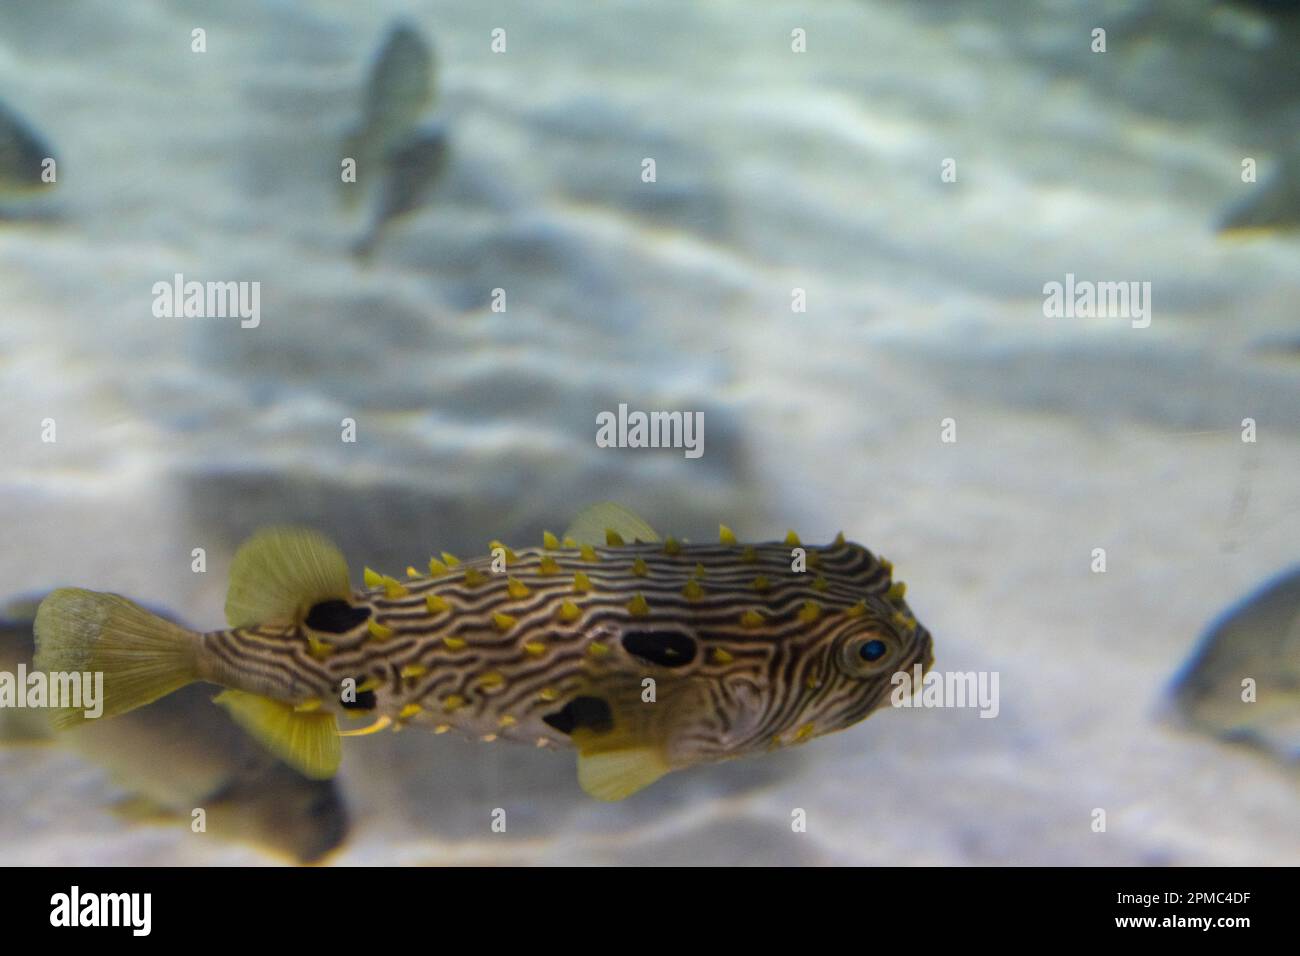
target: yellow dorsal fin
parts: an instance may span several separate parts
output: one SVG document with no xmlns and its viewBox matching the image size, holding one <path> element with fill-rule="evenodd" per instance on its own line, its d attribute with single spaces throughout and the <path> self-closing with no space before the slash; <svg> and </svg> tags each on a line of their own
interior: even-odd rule
<svg viewBox="0 0 1300 956">
<path fill-rule="evenodd" d="M 330 599 L 347 600 L 350 595 L 349 571 L 343 555 L 325 536 L 312 530 L 295 528 L 271 528 L 255 534 L 239 548 L 233 560 L 226 606 L 227 621 L 233 628 L 258 624 L 287 624 L 299 622 L 314 604 Z"/>
<path fill-rule="evenodd" d="M 328 712 L 297 712 L 293 705 L 231 688 L 216 696 L 215 701 L 225 707 L 235 721 L 274 754 L 310 778 L 327 779 L 336 773 L 341 760 L 341 748 L 337 723 L 333 714 Z"/>
<path fill-rule="evenodd" d="M 613 502 L 602 502 L 588 507 L 577 516 L 565 533 L 565 538 L 571 538 L 578 543 L 602 547 L 606 545 L 608 531 L 628 542 L 656 543 L 660 540 L 659 536 L 644 520 L 628 509 Z"/>
<path fill-rule="evenodd" d="M 594 753 L 580 752 L 578 764 L 579 783 L 585 792 L 596 799 L 604 801 L 621 800 L 651 784 L 671 770 L 658 749 L 651 747 L 635 747 Z"/>
</svg>

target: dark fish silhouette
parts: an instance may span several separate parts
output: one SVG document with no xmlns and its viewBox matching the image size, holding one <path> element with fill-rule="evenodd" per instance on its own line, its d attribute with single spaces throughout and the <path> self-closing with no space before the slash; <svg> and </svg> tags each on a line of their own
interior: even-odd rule
<svg viewBox="0 0 1300 956">
<path fill-rule="evenodd" d="M 1252 743 L 1293 760 L 1300 758 L 1300 566 L 1296 566 L 1269 582 L 1228 611 L 1214 623 L 1176 679 L 1171 691 L 1174 706 L 1193 727 L 1224 739 Z M 1253 682 L 1254 700 L 1250 698 L 1248 682 Z"/>
<path fill-rule="evenodd" d="M 353 253 L 364 260 L 370 256 L 390 223 L 401 218 L 420 206 L 427 194 L 440 179 L 446 167 L 448 156 L 448 137 L 445 127 L 438 125 L 418 131 L 390 152 L 385 160 L 383 176 L 371 221 L 366 233 L 354 247 Z"/>
<path fill-rule="evenodd" d="M 399 22 L 390 27 L 372 66 L 362 97 L 362 113 L 358 126 L 344 139 L 343 154 L 357 161 L 358 182 L 345 184 L 345 197 L 350 201 L 355 200 L 358 188 L 366 181 L 378 178 L 391 151 L 407 139 L 436 96 L 433 52 L 419 32 L 410 24 Z"/>
</svg>

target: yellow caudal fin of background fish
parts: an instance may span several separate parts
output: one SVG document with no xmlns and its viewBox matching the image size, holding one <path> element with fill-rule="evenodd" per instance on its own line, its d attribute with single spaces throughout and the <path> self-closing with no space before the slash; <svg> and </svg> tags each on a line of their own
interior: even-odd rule
<svg viewBox="0 0 1300 956">
<path fill-rule="evenodd" d="M 659 542 L 660 537 L 648 523 L 628 509 L 614 502 L 602 502 L 589 506 L 580 513 L 566 531 L 564 537 L 571 538 L 580 545 L 605 546 L 607 542 L 607 532 L 613 531 L 628 543 L 636 541 L 647 543 Z"/>
<path fill-rule="evenodd" d="M 302 620 L 314 604 L 331 599 L 347 600 L 350 595 L 349 571 L 343 555 L 327 537 L 313 530 L 294 528 L 271 528 L 255 534 L 238 549 L 233 561 L 225 611 L 228 622 L 233 628 L 261 624 L 291 624 Z"/>
<path fill-rule="evenodd" d="M 121 596 L 73 588 L 55 590 L 41 602 L 34 624 L 36 642 L 35 667 L 44 672 L 103 672 L 104 678 L 103 717 L 119 715 L 151 702 L 197 679 L 196 666 L 197 635 L 157 616 Z M 65 708 L 52 711 L 55 727 L 69 727 L 85 721 L 84 708 Z"/>
<path fill-rule="evenodd" d="M 593 798 L 604 801 L 616 801 L 624 799 L 658 780 L 671 770 L 658 747 L 645 746 L 594 752 L 580 752 L 578 763 L 578 779 L 583 790 Z"/>
<path fill-rule="evenodd" d="M 324 779 L 335 775 L 341 761 L 341 747 L 336 719 L 330 713 L 299 713 L 292 705 L 238 690 L 226 690 L 214 699 L 225 707 L 235 721 L 274 754 L 312 779 Z"/>
</svg>

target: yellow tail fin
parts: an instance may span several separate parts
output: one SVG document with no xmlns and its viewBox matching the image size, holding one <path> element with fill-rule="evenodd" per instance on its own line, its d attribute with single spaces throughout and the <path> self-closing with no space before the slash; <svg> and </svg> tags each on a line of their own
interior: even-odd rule
<svg viewBox="0 0 1300 956">
<path fill-rule="evenodd" d="M 141 707 L 197 679 L 196 667 L 197 635 L 159 617 L 120 596 L 73 588 L 53 590 L 41 603 L 35 619 L 36 652 L 35 667 L 44 672 L 102 672 L 104 676 L 104 717 L 111 717 Z M 61 728 L 77 725 L 86 719 L 82 710 L 71 708 L 53 710 L 54 724 Z"/>
</svg>

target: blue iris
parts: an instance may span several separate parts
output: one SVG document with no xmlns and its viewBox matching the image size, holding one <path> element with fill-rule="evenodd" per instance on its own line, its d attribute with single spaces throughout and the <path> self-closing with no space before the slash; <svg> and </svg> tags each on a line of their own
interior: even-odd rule
<svg viewBox="0 0 1300 956">
<path fill-rule="evenodd" d="M 882 658 L 887 653 L 887 648 L 884 642 L 877 639 L 873 639 L 862 644 L 859 650 L 859 654 L 862 659 L 868 662 L 875 662 Z"/>
</svg>

